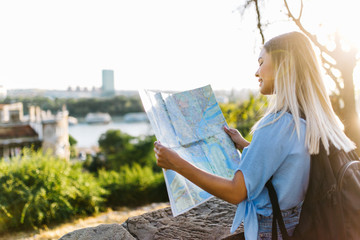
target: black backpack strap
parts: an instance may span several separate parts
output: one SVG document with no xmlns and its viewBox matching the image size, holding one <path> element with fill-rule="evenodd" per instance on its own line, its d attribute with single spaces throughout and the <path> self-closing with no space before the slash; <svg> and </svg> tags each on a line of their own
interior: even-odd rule
<svg viewBox="0 0 360 240">
<path fill-rule="evenodd" d="M 279 226 L 282 236 L 284 240 L 289 240 L 289 238 L 284 222 L 279 205 L 276 191 L 271 181 L 272 177 L 267 181 L 268 182 L 264 185 L 267 187 L 270 199 L 272 206 L 273 213 L 272 230 L 272 239 L 274 239 L 274 240 L 278 238 L 277 233 L 277 224 L 279 224 Z"/>
</svg>

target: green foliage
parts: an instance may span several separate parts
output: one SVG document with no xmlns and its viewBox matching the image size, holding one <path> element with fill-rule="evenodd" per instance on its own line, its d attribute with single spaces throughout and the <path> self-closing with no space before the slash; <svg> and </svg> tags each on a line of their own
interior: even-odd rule
<svg viewBox="0 0 360 240">
<path fill-rule="evenodd" d="M 75 145 L 77 144 L 77 140 L 69 134 L 69 138 L 70 150 L 70 158 L 73 159 L 77 157 L 77 150 Z"/>
<path fill-rule="evenodd" d="M 153 144 L 155 140 L 155 136 L 150 136 L 134 137 L 122 132 L 119 130 L 109 130 L 99 138 L 100 152 L 91 160 L 87 159 L 83 165 L 89 170 L 97 173 L 100 185 L 110 193 L 106 197 L 106 205 L 111 207 L 120 206 L 136 206 L 152 202 L 167 201 L 167 193 L 164 178 L 160 168 L 156 166 L 156 161 L 153 149 Z"/>
<path fill-rule="evenodd" d="M 77 140 L 69 134 L 69 142 L 70 146 L 76 145 L 77 144 Z"/>
<path fill-rule="evenodd" d="M 155 136 L 138 137 L 134 137 L 122 132 L 119 130 L 108 130 L 107 132 L 101 135 L 98 142 L 101 150 L 101 153 L 95 159 L 99 166 L 103 166 L 107 169 L 116 170 L 120 170 L 124 166 L 132 166 L 136 163 L 143 167 L 148 166 L 154 167 L 156 162 L 153 152 L 153 144 L 155 140 Z M 103 165 L 100 163 L 103 162 Z"/>
<path fill-rule="evenodd" d="M 166 188 L 164 178 L 160 168 L 156 166 L 156 161 L 153 149 L 153 144 L 155 140 L 155 136 L 150 136 L 134 137 L 122 132 L 119 130 L 109 130 L 98 139 L 101 152 L 95 157 L 89 166 L 89 170 L 95 171 L 98 170 L 98 178 L 101 186 L 109 192 L 106 203 L 110 207 L 120 206 L 136 206 L 152 202 L 164 201 L 168 201 Z"/>
<path fill-rule="evenodd" d="M 120 116 L 130 112 L 142 112 L 143 108 L 139 96 L 125 97 L 127 96 L 116 96 L 112 98 L 91 98 L 69 99 L 59 99 L 57 98 L 53 100 L 49 98 L 36 96 L 38 97 L 25 98 L 23 97 L 12 98 L 10 97 L 5 98 L 1 103 L 22 102 L 24 106 L 24 114 L 28 114 L 28 107 L 32 105 L 37 106 L 44 110 L 50 110 L 53 112 L 55 112 L 62 108 L 63 105 L 66 105 L 70 115 L 78 117 L 84 117 L 87 113 L 92 112 L 106 112 L 113 116 Z"/>
<path fill-rule="evenodd" d="M 251 130 L 251 127 L 260 119 L 263 114 L 263 110 L 267 105 L 267 98 L 261 95 L 257 97 L 250 95 L 250 99 L 240 103 L 235 103 L 221 104 L 220 106 L 227 122 L 230 126 L 235 128 L 239 130 L 244 137 L 248 138 L 251 136 L 248 136 Z"/>
<path fill-rule="evenodd" d="M 24 114 L 28 114 L 28 107 L 31 106 L 39 106 L 41 109 L 46 110 L 50 110 L 54 112 L 55 112 L 61 109 L 64 103 L 62 100 L 57 99 L 53 100 L 49 98 L 36 96 L 34 97 L 6 97 L 1 103 L 7 104 L 15 102 L 22 102 L 24 107 Z"/>
<path fill-rule="evenodd" d="M 65 160 L 48 155 L 44 155 L 41 151 L 35 152 L 25 148 L 23 157 L 10 160 L 10 162 L 0 161 L 0 233 L 12 229 L 38 228 L 51 223 L 60 222 L 71 218 L 76 215 L 88 215 L 99 211 L 103 206 L 104 199 L 102 197 L 107 193 L 90 173 L 83 173 L 81 165 L 73 165 Z"/>
<path fill-rule="evenodd" d="M 168 201 L 164 178 L 161 169 L 157 167 L 153 151 L 154 136 L 142 137 L 133 137 L 116 130 L 108 130 L 99 140 L 102 151 L 91 161 L 90 157 L 83 163 L 72 164 L 68 161 L 25 148 L 22 157 L 12 159 L 8 162 L 0 161 L 0 233 L 20 229 L 32 228 L 36 229 L 51 224 L 55 224 L 79 215 L 90 215 L 108 207 L 125 206 L 136 206 L 153 202 Z M 84 167 L 96 171 L 96 178 L 92 173 L 84 172 Z"/>
<path fill-rule="evenodd" d="M 137 206 L 153 202 L 168 201 L 167 193 L 164 178 L 162 172 L 154 173 L 151 167 L 142 167 L 138 164 L 134 164 L 131 168 L 127 166 L 123 167 L 119 172 L 113 171 L 100 170 L 98 174 L 99 181 L 102 187 L 111 193 L 107 197 L 107 205 L 112 207 L 117 206 Z"/>
</svg>

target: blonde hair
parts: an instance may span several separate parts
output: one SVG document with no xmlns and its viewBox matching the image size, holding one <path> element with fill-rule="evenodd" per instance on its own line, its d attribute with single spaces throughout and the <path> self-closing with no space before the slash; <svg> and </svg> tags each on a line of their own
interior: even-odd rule
<svg viewBox="0 0 360 240">
<path fill-rule="evenodd" d="M 306 120 L 306 132 L 305 143 L 307 146 L 310 154 L 318 154 L 320 139 L 329 154 L 329 143 L 331 142 L 336 148 L 341 149 L 347 152 L 355 148 L 355 144 L 347 137 L 343 131 L 343 127 L 341 123 L 334 112 L 321 75 L 319 65 L 314 51 L 309 40 L 302 34 L 298 32 L 291 32 L 276 37 L 268 41 L 264 46 L 265 51 L 270 55 L 275 70 L 274 91 L 275 95 L 271 97 L 268 108 L 264 117 L 270 114 L 280 112 L 279 116 L 270 123 L 272 123 L 278 120 L 285 112 L 290 112 L 293 116 L 296 131 L 298 138 L 300 135 L 300 117 L 303 116 Z M 259 122 L 254 126 L 253 130 L 259 128 Z"/>
</svg>

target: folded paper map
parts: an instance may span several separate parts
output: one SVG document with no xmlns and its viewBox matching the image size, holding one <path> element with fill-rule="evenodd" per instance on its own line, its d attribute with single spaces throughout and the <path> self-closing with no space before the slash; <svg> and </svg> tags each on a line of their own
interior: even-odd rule
<svg viewBox="0 0 360 240">
<path fill-rule="evenodd" d="M 156 137 L 164 146 L 172 148 L 175 151 L 183 158 L 199 168 L 216 175 L 229 179 L 233 178 L 234 172 L 240 161 L 240 155 L 229 136 L 223 131 L 223 126 L 227 124 L 215 97 L 210 85 L 204 87 L 187 91 L 175 93 L 169 93 L 146 90 L 141 90 L 140 94 L 142 102 Z M 164 170 L 164 175 L 170 203 L 173 215 L 176 216 L 187 211 L 211 198 L 212 196 L 179 174 L 171 170 Z"/>
</svg>

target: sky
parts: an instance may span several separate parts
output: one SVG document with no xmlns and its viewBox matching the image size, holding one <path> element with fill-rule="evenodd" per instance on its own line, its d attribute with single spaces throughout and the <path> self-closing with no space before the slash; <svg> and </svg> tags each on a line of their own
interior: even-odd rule
<svg viewBox="0 0 360 240">
<path fill-rule="evenodd" d="M 115 89 L 120 90 L 156 89 L 161 90 L 186 90 L 210 84 L 215 90 L 225 90 L 249 88 L 258 89 L 258 82 L 254 75 L 258 67 L 257 58 L 261 48 L 261 42 L 256 27 L 254 11 L 248 11 L 242 16 L 238 9 L 244 2 L 243 0 L 99 0 L 1 0 L 0 5 L 0 84 L 7 89 L 24 89 L 29 88 L 65 90 L 69 87 L 77 87 L 84 88 L 101 87 L 102 69 L 110 69 L 114 70 Z M 294 25 L 284 21 L 284 12 L 280 11 L 282 0 L 264 1 L 266 9 L 264 16 L 275 21 L 266 29 L 266 37 L 270 38 L 278 34 L 297 29 Z M 338 13 L 342 18 L 334 18 L 334 12 L 338 6 L 335 0 L 304 0 L 304 4 L 310 2 L 315 8 L 322 10 L 315 16 L 321 19 L 314 19 L 314 8 L 306 12 L 308 20 L 322 22 L 325 18 L 329 26 L 342 26 L 343 17 L 352 14 Z M 351 28 L 341 28 L 351 34 Z M 324 8 L 324 2 L 333 6 Z M 331 31 L 319 25 L 325 31 Z M 345 3 L 353 0 L 344 0 Z"/>
</svg>

